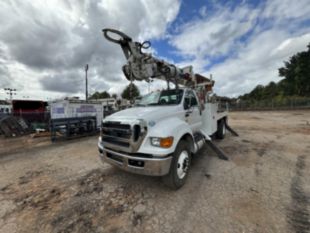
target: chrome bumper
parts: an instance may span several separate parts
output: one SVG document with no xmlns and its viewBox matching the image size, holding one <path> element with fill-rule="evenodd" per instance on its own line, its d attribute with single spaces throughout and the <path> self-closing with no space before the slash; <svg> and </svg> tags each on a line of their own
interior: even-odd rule
<svg viewBox="0 0 310 233">
<path fill-rule="evenodd" d="M 128 155 L 110 150 L 103 147 L 102 144 L 98 143 L 99 155 L 102 161 L 118 167 L 126 171 L 134 173 L 143 175 L 156 176 L 163 176 L 169 173 L 172 157 L 172 156 L 161 158 L 145 158 L 133 156 Z"/>
</svg>

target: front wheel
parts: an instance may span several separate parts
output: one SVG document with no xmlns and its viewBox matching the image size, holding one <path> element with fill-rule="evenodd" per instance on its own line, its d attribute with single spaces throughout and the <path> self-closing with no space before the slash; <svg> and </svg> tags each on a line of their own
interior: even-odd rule
<svg viewBox="0 0 310 233">
<path fill-rule="evenodd" d="M 187 141 L 181 141 L 179 142 L 173 155 L 172 163 L 171 164 L 169 173 L 165 176 L 163 178 L 164 183 L 168 186 L 173 189 L 178 189 L 184 185 L 189 171 L 191 160 L 190 148 Z"/>
</svg>

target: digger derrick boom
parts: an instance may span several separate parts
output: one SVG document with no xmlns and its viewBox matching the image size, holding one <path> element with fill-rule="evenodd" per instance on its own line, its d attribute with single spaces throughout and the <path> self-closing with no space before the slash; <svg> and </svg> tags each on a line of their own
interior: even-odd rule
<svg viewBox="0 0 310 233">
<path fill-rule="evenodd" d="M 191 87 L 193 87 L 200 83 L 213 86 L 214 82 L 200 75 L 194 74 L 193 71 L 192 66 L 188 66 L 184 68 L 180 68 L 161 59 L 152 56 L 151 54 L 142 52 L 142 49 L 148 49 L 151 45 L 150 41 L 146 41 L 142 43 L 133 41 L 132 38 L 120 31 L 113 29 L 103 29 L 103 34 L 106 39 L 112 42 L 120 45 L 127 60 L 127 62 L 122 68 L 124 74 L 129 81 L 143 81 L 143 80 L 148 82 L 152 79 L 158 79 L 173 83 L 177 86 L 180 85 Z M 118 35 L 118 39 L 110 36 L 110 34 Z"/>
</svg>

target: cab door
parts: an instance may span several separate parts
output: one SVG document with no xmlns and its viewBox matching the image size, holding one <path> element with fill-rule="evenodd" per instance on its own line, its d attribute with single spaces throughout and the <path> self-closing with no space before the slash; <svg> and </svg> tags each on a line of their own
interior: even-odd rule
<svg viewBox="0 0 310 233">
<path fill-rule="evenodd" d="M 202 124 L 201 117 L 201 111 L 198 102 L 198 100 L 195 94 L 192 90 L 187 90 L 185 94 L 184 100 L 183 104 L 185 112 L 185 120 L 190 126 L 193 132 L 195 132 L 199 130 Z"/>
</svg>

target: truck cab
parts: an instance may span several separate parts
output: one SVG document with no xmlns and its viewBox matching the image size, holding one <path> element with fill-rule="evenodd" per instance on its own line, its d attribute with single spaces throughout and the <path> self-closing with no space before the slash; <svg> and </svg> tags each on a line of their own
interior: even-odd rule
<svg viewBox="0 0 310 233">
<path fill-rule="evenodd" d="M 101 129 L 101 133 L 98 143 L 100 157 L 103 161 L 127 171 L 143 175 L 162 176 L 166 184 L 171 187 L 176 189 L 182 186 L 185 182 L 190 165 L 192 154 L 196 153 L 204 144 L 205 140 L 210 140 L 210 136 L 217 132 L 219 128 L 212 129 L 212 124 L 218 126 L 220 121 L 225 121 L 226 114 L 219 115 L 217 111 L 217 104 L 211 103 L 202 104 L 195 90 L 190 88 L 178 88 L 153 92 L 144 96 L 135 107 L 117 112 L 103 119 Z M 208 113 L 205 111 L 213 111 Z"/>
</svg>

